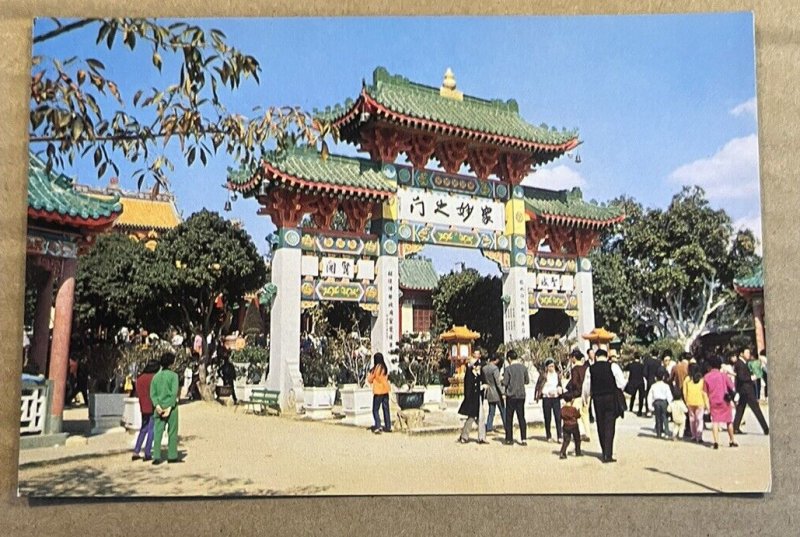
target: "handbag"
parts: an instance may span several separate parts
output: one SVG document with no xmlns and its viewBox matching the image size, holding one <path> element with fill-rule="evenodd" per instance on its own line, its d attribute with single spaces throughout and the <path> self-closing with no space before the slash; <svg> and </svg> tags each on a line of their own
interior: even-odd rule
<svg viewBox="0 0 800 537">
<path fill-rule="evenodd" d="M 620 418 L 624 418 L 624 414 L 626 409 L 626 403 L 624 394 L 621 389 L 617 388 L 615 395 L 615 417 Z"/>
<path fill-rule="evenodd" d="M 724 395 L 723 397 L 726 402 L 731 403 L 734 401 L 736 394 L 735 390 L 729 389 L 728 389 Z"/>
</svg>

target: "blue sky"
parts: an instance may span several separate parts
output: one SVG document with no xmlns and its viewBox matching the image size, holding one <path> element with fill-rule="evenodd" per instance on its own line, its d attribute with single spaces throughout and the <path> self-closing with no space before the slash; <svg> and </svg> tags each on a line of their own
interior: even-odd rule
<svg viewBox="0 0 800 537">
<path fill-rule="evenodd" d="M 580 165 L 564 157 L 531 175 L 525 183 L 555 189 L 581 186 L 585 198 L 603 201 L 625 194 L 649 206 L 664 207 L 684 183 L 704 186 L 713 205 L 727 210 L 735 223 L 761 234 L 756 123 L 753 21 L 750 12 L 702 15 L 565 17 L 417 18 L 217 19 L 201 21 L 204 27 L 222 29 L 231 44 L 255 56 L 262 64 L 261 85 L 248 81 L 236 92 L 222 97 L 231 110 L 248 113 L 256 106 L 295 105 L 310 110 L 356 98 L 363 79 L 371 79 L 373 69 L 380 65 L 420 83 L 439 86 L 446 67 L 451 67 L 463 93 L 486 98 L 517 99 L 522 117 L 532 123 L 580 129 Z M 106 63 L 107 75 L 119 83 L 121 93 L 129 99 L 138 88 L 173 83 L 153 69 L 145 48 L 132 53 L 118 45 L 111 51 L 95 47 L 96 27 L 53 39 L 34 49 L 34 53 L 64 58 L 73 55 L 95 57 Z M 170 180 L 184 217 L 203 207 L 221 211 L 227 194 L 220 186 L 232 161 L 222 154 L 206 166 L 178 166 Z M 449 271 L 459 260 L 484 272 L 497 273 L 495 265 L 473 251 L 427 247 L 422 253 L 433 258 L 438 271 Z M 226 216 L 241 219 L 261 250 L 266 251 L 265 237 L 274 229 L 267 217 L 256 216 L 257 202 L 240 199 Z M 66 172 L 86 184 L 102 185 L 88 161 Z M 126 188 L 136 188 L 128 175 L 134 168 L 122 166 L 121 181 Z M 36 22 L 35 34 L 53 25 L 45 19 Z M 352 145 L 335 150 L 353 155 Z M 170 61 L 165 61 L 164 73 L 169 73 Z"/>
</svg>

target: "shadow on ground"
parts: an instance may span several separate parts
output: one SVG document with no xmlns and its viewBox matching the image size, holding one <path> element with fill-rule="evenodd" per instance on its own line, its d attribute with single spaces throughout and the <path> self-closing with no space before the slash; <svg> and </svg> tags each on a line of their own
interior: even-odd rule
<svg viewBox="0 0 800 537">
<path fill-rule="evenodd" d="M 28 496 L 31 505 L 44 504 L 36 499 L 60 497 L 65 498 L 153 496 L 171 497 L 178 496 L 272 496 L 315 495 L 329 491 L 332 487 L 328 485 L 310 485 L 290 487 L 284 490 L 260 488 L 251 479 L 225 478 L 200 473 L 178 474 L 170 472 L 170 465 L 166 464 L 157 467 L 144 463 L 133 463 L 123 472 L 106 472 L 88 464 L 77 467 L 73 463 L 65 468 L 54 468 L 23 470 L 20 475 L 19 492 L 21 496 Z M 130 457 L 126 450 L 125 454 L 117 454 L 120 464 L 126 464 Z M 191 464 L 188 458 L 185 464 Z"/>
</svg>

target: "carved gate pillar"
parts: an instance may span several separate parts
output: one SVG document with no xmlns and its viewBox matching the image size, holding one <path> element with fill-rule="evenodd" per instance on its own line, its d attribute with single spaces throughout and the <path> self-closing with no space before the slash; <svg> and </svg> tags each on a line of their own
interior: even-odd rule
<svg viewBox="0 0 800 537">
<path fill-rule="evenodd" d="M 578 298 L 577 337 L 579 348 L 585 353 L 589 346 L 589 342 L 582 338 L 581 335 L 589 333 L 595 328 L 594 307 L 592 276 L 592 268 L 590 260 L 585 257 L 578 259 L 577 270 L 575 277 L 575 290 Z"/>
<path fill-rule="evenodd" d="M 300 232 L 294 228 L 281 228 L 278 232 L 278 246 L 273 255 L 271 268 L 272 282 L 278 289 L 271 311 L 270 332 L 270 362 L 266 385 L 267 389 L 280 392 L 280 405 L 282 410 L 287 408 L 291 391 L 303 386 L 299 367 L 301 295 L 301 263 Z"/>
</svg>

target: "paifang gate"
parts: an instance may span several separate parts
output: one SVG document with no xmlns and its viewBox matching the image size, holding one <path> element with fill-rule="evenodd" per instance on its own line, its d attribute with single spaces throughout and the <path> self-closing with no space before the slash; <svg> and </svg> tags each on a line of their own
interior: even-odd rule
<svg viewBox="0 0 800 537">
<path fill-rule="evenodd" d="M 556 191 L 526 187 L 519 183 L 536 168 L 563 155 L 579 145 L 578 132 L 533 126 L 521 118 L 515 101 L 486 100 L 461 94 L 449 69 L 440 88 L 418 84 L 377 67 L 371 85 L 364 85 L 357 99 L 316 114 L 319 119 L 335 124 L 343 140 L 355 145 L 370 158 L 323 155 L 314 148 L 293 148 L 266 154 L 257 169 L 232 172 L 227 187 L 259 201 L 261 214 L 269 216 L 277 228 L 277 241 L 272 261 L 272 281 L 278 289 L 271 316 L 271 354 L 267 388 L 280 391 L 283 406 L 292 388 L 302 385 L 299 369 L 300 311 L 322 300 L 351 300 L 372 313 L 372 349 L 388 355 L 399 339 L 398 259 L 429 244 L 476 248 L 499 265 L 503 274 L 504 340 L 509 341 L 530 337 L 529 314 L 547 308 L 564 310 L 573 320 L 571 332 L 584 333 L 594 328 L 591 265 L 586 255 L 596 246 L 602 229 L 625 218 L 619 210 L 585 202 L 579 189 Z M 339 212 L 346 216 L 346 230 L 332 230 L 332 223 Z M 312 226 L 299 227 L 302 218 L 310 216 Z M 442 170 L 426 168 L 436 158 Z M 409 165 L 396 162 L 402 153 Z M 458 174 L 465 165 L 471 175 Z"/>
</svg>

